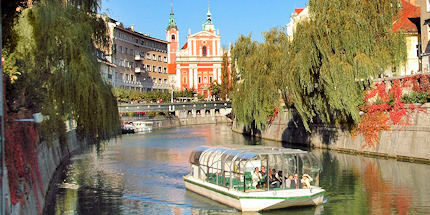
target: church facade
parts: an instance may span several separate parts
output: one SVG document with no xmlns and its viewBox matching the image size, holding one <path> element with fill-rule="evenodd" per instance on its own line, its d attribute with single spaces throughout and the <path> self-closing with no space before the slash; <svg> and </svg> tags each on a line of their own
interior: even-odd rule
<svg viewBox="0 0 430 215">
<path fill-rule="evenodd" d="M 208 10 L 206 21 L 202 26 L 202 31 L 192 34 L 189 30 L 186 43 L 180 48 L 179 34 L 179 30 L 174 20 L 173 10 L 170 15 L 169 24 L 166 30 L 166 40 L 169 42 L 168 47 L 168 67 L 169 79 L 175 90 L 193 90 L 199 94 L 207 98 L 212 96 L 212 93 L 209 88 L 213 82 L 220 84 L 222 83 L 222 75 L 223 55 L 226 54 L 230 57 L 229 51 L 221 49 L 221 37 L 212 22 L 210 10 Z M 228 77 L 230 77 L 230 66 L 228 66 Z"/>
</svg>

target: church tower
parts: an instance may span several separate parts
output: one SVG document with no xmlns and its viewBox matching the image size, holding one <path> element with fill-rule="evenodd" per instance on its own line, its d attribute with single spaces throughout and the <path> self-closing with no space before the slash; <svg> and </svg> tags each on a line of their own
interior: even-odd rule
<svg viewBox="0 0 430 215">
<path fill-rule="evenodd" d="M 171 11 L 168 25 L 166 29 L 166 41 L 169 42 L 168 47 L 168 64 L 175 64 L 176 66 L 176 54 L 179 50 L 179 31 L 174 18 L 173 8 L 172 7 Z M 170 69 L 170 65 L 169 68 Z"/>
</svg>

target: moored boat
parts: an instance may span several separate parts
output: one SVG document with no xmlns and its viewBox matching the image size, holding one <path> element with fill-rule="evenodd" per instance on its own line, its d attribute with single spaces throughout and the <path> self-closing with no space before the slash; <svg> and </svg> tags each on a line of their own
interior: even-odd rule
<svg viewBox="0 0 430 215">
<path fill-rule="evenodd" d="M 194 149 L 190 156 L 191 173 L 184 177 L 185 187 L 189 190 L 242 211 L 256 211 L 269 210 L 297 206 L 319 205 L 323 203 L 324 194 L 325 190 L 319 187 L 320 164 L 310 153 L 296 149 L 290 149 L 275 147 L 253 147 L 249 146 L 237 147 L 208 147 L 205 146 Z M 301 179 L 292 180 L 286 177 L 290 175 L 301 175 Z M 265 173 L 264 171 L 260 172 L 261 168 L 269 170 Z M 298 181 L 297 185 L 292 181 Z"/>
</svg>

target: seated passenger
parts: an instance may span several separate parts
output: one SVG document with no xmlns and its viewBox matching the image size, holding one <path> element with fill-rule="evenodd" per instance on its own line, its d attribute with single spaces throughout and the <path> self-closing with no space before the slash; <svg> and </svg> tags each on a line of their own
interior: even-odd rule
<svg viewBox="0 0 430 215">
<path fill-rule="evenodd" d="M 276 188 L 280 187 L 280 181 L 275 177 L 276 171 L 275 169 L 270 169 L 269 172 L 269 178 L 270 188 Z"/>
<path fill-rule="evenodd" d="M 255 167 L 255 169 L 252 173 L 251 171 L 252 181 L 252 186 L 258 188 L 260 188 L 260 181 L 262 178 L 260 173 L 258 167 Z"/>
<path fill-rule="evenodd" d="M 293 176 L 291 175 L 289 175 L 285 182 L 286 183 L 285 186 L 287 188 L 291 188 L 291 183 L 293 179 Z"/>
<path fill-rule="evenodd" d="M 260 173 L 261 177 L 261 183 L 263 187 L 266 187 L 267 183 L 266 185 L 267 174 L 265 168 L 265 166 L 262 166 L 261 169 Z"/>
<path fill-rule="evenodd" d="M 302 188 L 302 184 L 297 173 L 293 175 L 295 176 L 294 177 L 291 182 L 291 186 L 289 187 L 296 189 L 300 189 Z"/>
<path fill-rule="evenodd" d="M 302 185 L 303 183 L 303 188 L 307 188 L 307 189 L 311 188 L 310 182 L 314 181 L 313 180 L 308 174 L 303 174 L 301 181 Z"/>
</svg>

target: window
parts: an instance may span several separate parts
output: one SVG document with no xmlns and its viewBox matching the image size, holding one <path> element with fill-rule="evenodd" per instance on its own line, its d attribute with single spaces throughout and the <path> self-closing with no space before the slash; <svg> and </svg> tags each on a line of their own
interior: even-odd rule
<svg viewBox="0 0 430 215">
<path fill-rule="evenodd" d="M 171 37 L 173 41 L 174 39 L 175 41 L 175 35 L 173 33 Z"/>
<path fill-rule="evenodd" d="M 164 79 L 164 82 L 167 83 L 167 79 Z"/>
<path fill-rule="evenodd" d="M 158 59 L 158 61 L 162 62 L 161 61 L 161 56 L 159 54 Z"/>
<path fill-rule="evenodd" d="M 126 78 L 124 79 L 129 80 L 129 74 L 125 74 L 125 75 Z"/>
<path fill-rule="evenodd" d="M 123 51 L 123 47 L 121 46 L 119 46 L 119 52 L 122 53 Z"/>
<path fill-rule="evenodd" d="M 204 79 L 204 83 L 207 83 L 207 77 L 205 75 Z"/>
<path fill-rule="evenodd" d="M 162 71 L 162 67 L 158 67 L 158 72 L 161 73 Z"/>
<path fill-rule="evenodd" d="M 152 56 L 152 60 L 156 60 L 156 55 L 154 53 Z"/>
<path fill-rule="evenodd" d="M 201 76 L 199 76 L 198 79 L 198 83 L 201 84 Z"/>
<path fill-rule="evenodd" d="M 161 78 L 158 79 L 160 84 L 161 82 L 162 84 L 162 79 Z"/>
<path fill-rule="evenodd" d="M 211 84 L 212 82 L 212 77 L 209 77 L 209 80 Z"/>
<path fill-rule="evenodd" d="M 129 66 L 129 61 L 126 60 L 125 63 L 124 67 L 128 68 Z"/>
<path fill-rule="evenodd" d="M 153 72 L 156 72 L 157 67 L 155 66 L 153 66 Z"/>
<path fill-rule="evenodd" d="M 141 40 L 140 43 L 142 45 L 144 45 L 144 40 Z"/>
<path fill-rule="evenodd" d="M 153 78 L 153 82 L 156 83 L 157 83 L 157 79 L 155 78 Z"/>
<path fill-rule="evenodd" d="M 134 50 L 132 49 L 130 49 L 130 55 L 133 55 L 134 54 Z"/>
<path fill-rule="evenodd" d="M 134 62 L 130 62 L 130 68 L 134 68 Z"/>
<path fill-rule="evenodd" d="M 129 48 L 125 47 L 125 52 L 123 53 L 128 54 L 128 49 Z"/>
<path fill-rule="evenodd" d="M 134 75 L 131 75 L 131 81 L 134 81 Z"/>
<path fill-rule="evenodd" d="M 116 58 L 114 58 L 114 64 L 117 65 L 118 65 L 118 59 Z"/>
<path fill-rule="evenodd" d="M 150 60 L 151 59 L 150 54 L 151 53 L 147 53 L 147 59 Z"/>
<path fill-rule="evenodd" d="M 145 66 L 147 67 L 147 71 L 150 72 L 151 70 L 151 66 L 149 65 Z"/>
<path fill-rule="evenodd" d="M 207 50 L 206 46 L 203 46 L 202 51 L 202 56 L 205 57 L 207 56 Z"/>
<path fill-rule="evenodd" d="M 426 0 L 426 4 L 427 6 L 426 9 L 427 7 L 427 12 L 430 12 L 430 0 Z"/>
<path fill-rule="evenodd" d="M 164 62 L 167 62 L 167 57 L 164 57 Z"/>
<path fill-rule="evenodd" d="M 164 67 L 163 69 L 165 74 L 166 72 L 167 74 L 167 68 Z"/>
</svg>

